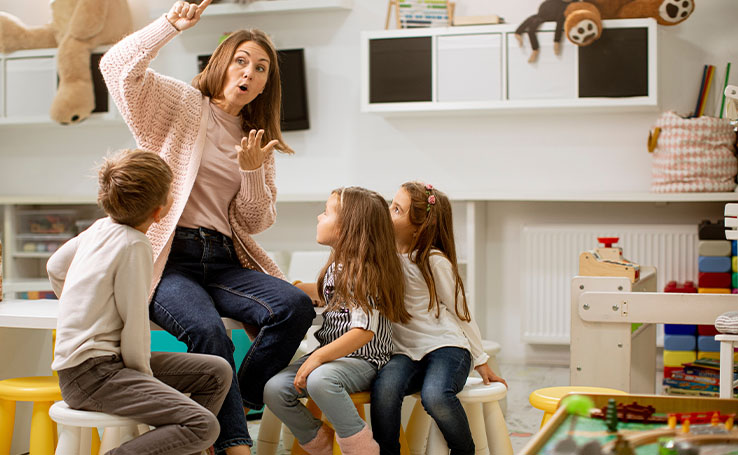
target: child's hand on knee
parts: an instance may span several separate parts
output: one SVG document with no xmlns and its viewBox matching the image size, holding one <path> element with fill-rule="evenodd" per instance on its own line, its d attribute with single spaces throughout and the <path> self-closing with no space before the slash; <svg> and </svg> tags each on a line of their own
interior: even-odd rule
<svg viewBox="0 0 738 455">
<path fill-rule="evenodd" d="M 298 392 L 303 392 L 306 388 L 307 377 L 309 376 L 311 372 L 321 365 L 322 363 L 313 352 L 308 358 L 300 367 L 297 372 L 294 379 L 293 383 L 295 387 Z"/>
</svg>

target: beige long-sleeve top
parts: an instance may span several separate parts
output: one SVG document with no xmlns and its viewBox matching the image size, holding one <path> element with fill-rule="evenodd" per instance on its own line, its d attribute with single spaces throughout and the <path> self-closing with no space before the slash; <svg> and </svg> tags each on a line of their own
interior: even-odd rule
<svg viewBox="0 0 738 455">
<path fill-rule="evenodd" d="M 152 277 L 152 249 L 149 241 L 143 233 L 129 226 L 116 223 L 107 217 L 97 221 L 89 228 L 63 245 L 52 255 L 47 264 L 47 270 L 53 289 L 59 300 L 56 341 L 52 369 L 59 370 L 76 366 L 88 359 L 108 355 L 119 355 L 127 367 L 152 376 L 150 361 L 150 326 L 148 312 L 148 294 Z"/>
<path fill-rule="evenodd" d="M 172 168 L 174 178 L 172 185 L 174 203 L 167 216 L 151 226 L 147 234 L 154 252 L 154 269 L 150 297 L 158 284 L 169 254 L 175 230 L 199 172 L 208 126 L 207 105 L 210 99 L 187 83 L 162 75 L 149 68 L 149 64 L 163 46 L 179 33 L 163 15 L 147 26 L 126 37 L 106 52 L 100 63 L 100 68 L 110 93 L 140 148 L 158 153 Z M 276 219 L 276 189 L 274 156 L 270 153 L 262 166 L 254 171 L 241 171 L 243 179 L 241 189 L 231 200 L 228 210 L 228 217 L 237 254 L 242 265 L 284 279 L 283 273 L 251 236 L 268 228 Z"/>
</svg>

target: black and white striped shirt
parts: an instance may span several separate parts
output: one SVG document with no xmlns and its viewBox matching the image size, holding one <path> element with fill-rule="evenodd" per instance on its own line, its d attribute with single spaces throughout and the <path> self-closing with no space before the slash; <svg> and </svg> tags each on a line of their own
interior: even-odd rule
<svg viewBox="0 0 738 455">
<path fill-rule="evenodd" d="M 320 329 L 314 333 L 321 347 L 334 341 L 353 328 L 359 328 L 372 331 L 374 336 L 368 343 L 345 357 L 362 358 L 380 368 L 388 362 L 393 349 L 391 326 L 390 321 L 376 309 L 372 309 L 368 314 L 358 307 L 348 306 L 346 302 L 340 302 L 337 309 L 323 312 L 323 323 Z M 332 264 L 328 269 L 325 276 L 323 290 L 326 303 L 332 303 L 334 288 L 334 265 Z M 373 299 L 369 300 L 373 305 Z"/>
</svg>

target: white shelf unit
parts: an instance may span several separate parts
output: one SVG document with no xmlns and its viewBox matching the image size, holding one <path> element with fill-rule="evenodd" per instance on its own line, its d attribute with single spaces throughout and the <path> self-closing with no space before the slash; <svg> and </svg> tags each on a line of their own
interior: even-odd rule
<svg viewBox="0 0 738 455">
<path fill-rule="evenodd" d="M 328 11 L 335 10 L 350 10 L 353 6 L 353 0 L 260 0 L 244 4 L 230 3 L 223 3 L 211 4 L 203 13 L 202 18 L 248 14 L 280 13 L 297 12 Z M 157 10 L 152 13 L 152 17 L 158 17 L 166 13 L 166 10 Z"/>
<path fill-rule="evenodd" d="M 502 113 L 530 113 L 532 109 L 595 111 L 654 111 L 658 109 L 657 26 L 653 19 L 604 20 L 604 34 L 613 29 L 641 29 L 645 31 L 647 60 L 646 67 L 640 70 L 646 73 L 646 96 L 581 96 L 579 83 L 579 49 L 562 36 L 562 52 L 560 56 L 554 55 L 552 39 L 555 24 L 547 21 L 538 29 L 541 51 L 538 62 L 531 64 L 526 61 L 530 48 L 527 39 L 521 53 L 514 35 L 516 24 L 506 24 L 481 26 L 386 30 L 361 32 L 361 112 L 388 115 L 414 113 L 473 113 L 477 112 Z M 430 38 L 430 99 L 418 101 L 371 102 L 371 42 L 399 38 Z M 455 84 L 469 87 L 468 96 L 457 96 L 458 100 L 450 100 L 441 92 L 454 89 Z M 489 82 L 499 85 L 499 89 L 485 95 L 486 99 L 472 96 Z M 445 76 L 449 71 L 442 62 L 463 63 L 464 71 Z M 451 83 L 445 84 L 440 80 L 444 77 L 451 78 Z M 490 74 L 490 63 L 498 62 L 498 67 L 493 67 Z M 488 37 L 494 37 L 493 41 L 481 42 Z M 453 43 L 458 38 L 468 42 Z M 397 68 L 384 68 L 393 73 Z M 452 49 L 443 56 L 444 49 Z"/>
<path fill-rule="evenodd" d="M 20 293 L 39 291 L 52 291 L 46 272 L 46 262 L 53 252 L 49 251 L 24 251 L 24 242 L 52 243 L 57 247 L 73 235 L 74 222 L 81 219 L 93 219 L 102 215 L 92 198 L 68 197 L 8 197 L 0 198 L 0 208 L 2 212 L 2 231 L 3 299 L 19 298 Z M 31 233 L 22 218 L 34 213 L 43 214 L 60 214 L 65 220 L 65 233 Z"/>
<path fill-rule="evenodd" d="M 60 125 L 50 119 L 49 114 L 50 107 L 57 90 L 57 53 L 58 49 L 54 48 L 24 50 L 6 54 L 0 54 L 0 126 L 9 126 L 16 127 L 21 126 L 56 125 L 61 128 L 69 125 Z M 111 97 L 107 95 L 107 112 L 93 112 L 89 118 L 78 124 L 88 126 L 99 126 L 107 124 L 123 124 Z M 93 50 L 92 54 L 102 54 L 111 46 L 103 46 Z M 34 86 L 34 90 L 23 90 L 22 87 Z"/>
</svg>

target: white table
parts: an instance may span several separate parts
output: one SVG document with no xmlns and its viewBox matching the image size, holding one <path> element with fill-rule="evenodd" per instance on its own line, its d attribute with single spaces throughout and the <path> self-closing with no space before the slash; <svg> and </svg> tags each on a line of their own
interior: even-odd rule
<svg viewBox="0 0 738 455">
<path fill-rule="evenodd" d="M 52 299 L 29 300 L 15 299 L 6 300 L 0 301 L 0 328 L 52 329 L 56 329 L 58 310 L 58 300 Z M 238 321 L 228 318 L 222 318 L 227 331 L 244 328 Z M 163 329 L 151 321 L 151 330 L 161 330 Z"/>
<path fill-rule="evenodd" d="M 16 300 L 13 299 L 0 301 L 0 328 L 52 329 L 56 329 L 56 325 L 58 312 L 58 301 L 46 299 L 40 300 Z"/>
</svg>

